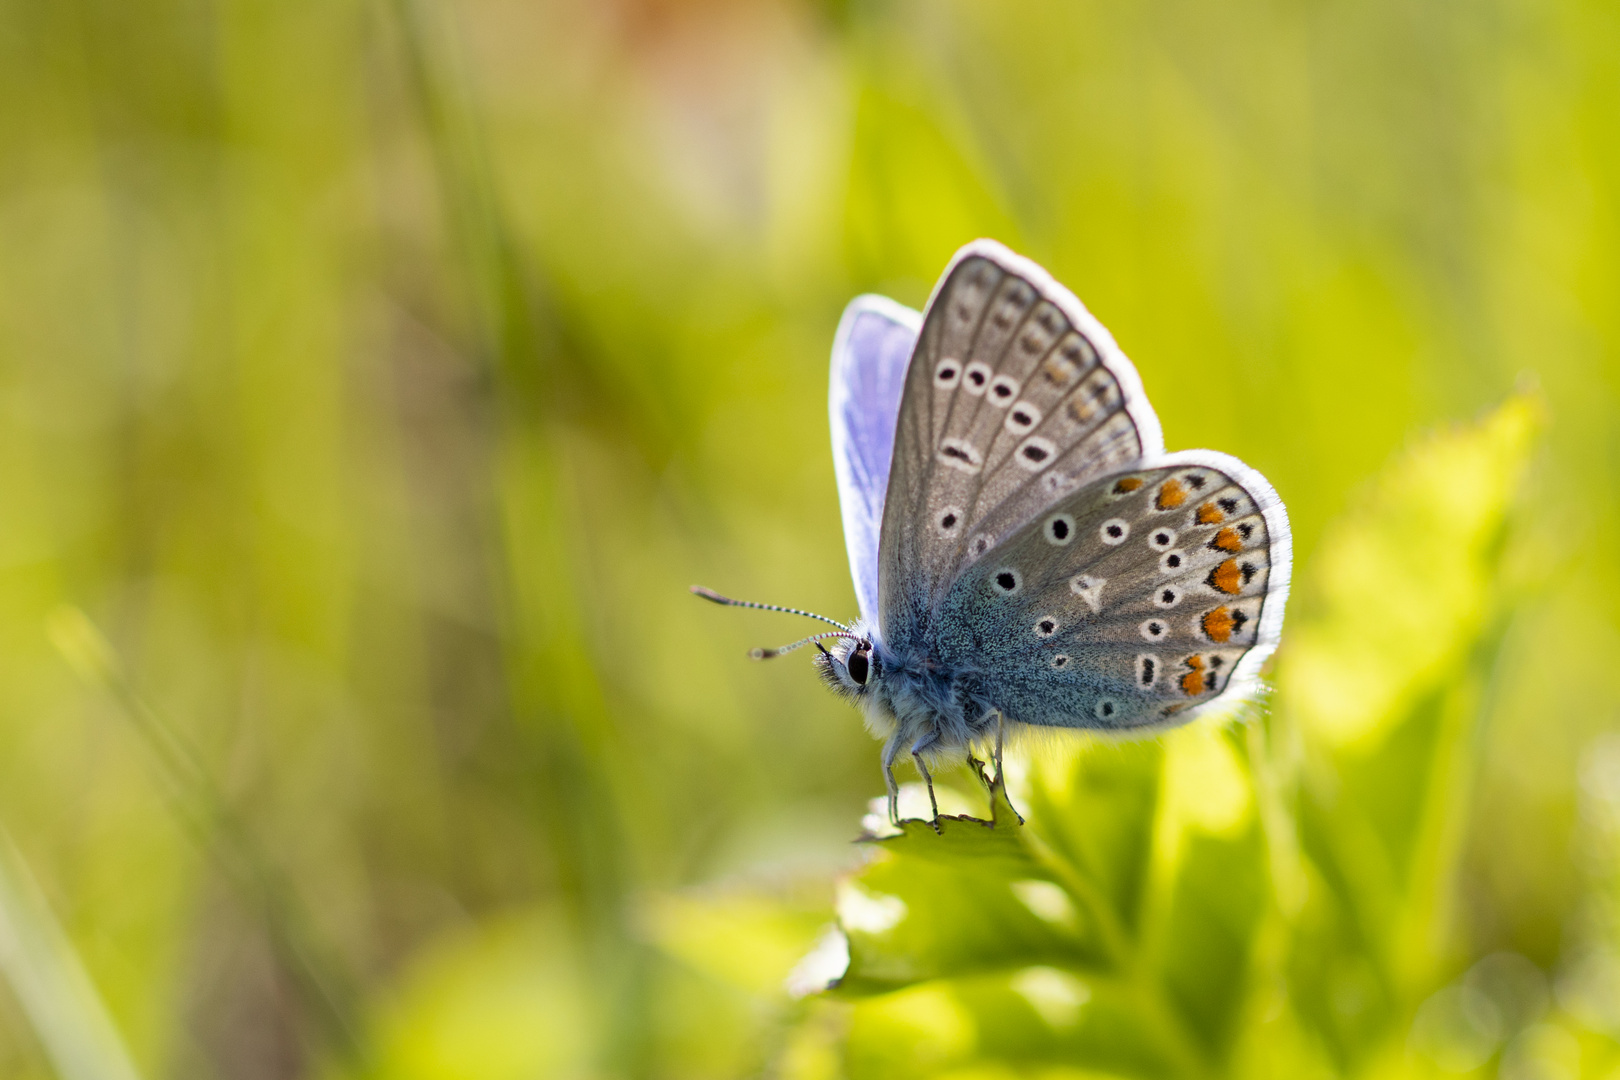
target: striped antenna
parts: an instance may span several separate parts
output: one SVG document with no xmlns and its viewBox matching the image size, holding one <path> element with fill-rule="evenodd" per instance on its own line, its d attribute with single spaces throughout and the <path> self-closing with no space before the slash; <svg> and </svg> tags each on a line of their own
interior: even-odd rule
<svg viewBox="0 0 1620 1080">
<path fill-rule="evenodd" d="M 857 635 L 843 631 L 831 631 L 810 636 L 795 642 L 774 649 L 758 648 L 751 650 L 749 654 L 752 659 L 759 660 L 769 659 L 790 652 L 810 643 L 816 643 L 820 649 L 819 641 L 823 638 L 835 638 L 856 639 Z"/>
<path fill-rule="evenodd" d="M 733 599 L 724 596 L 708 588 L 694 585 L 689 590 L 695 595 L 721 605 L 748 608 L 793 614 L 819 620 L 834 626 L 845 632 L 845 636 L 854 636 L 852 627 L 822 615 L 811 612 L 789 607 Z M 812 639 L 807 639 L 803 642 L 795 643 L 794 647 L 807 643 Z"/>
</svg>

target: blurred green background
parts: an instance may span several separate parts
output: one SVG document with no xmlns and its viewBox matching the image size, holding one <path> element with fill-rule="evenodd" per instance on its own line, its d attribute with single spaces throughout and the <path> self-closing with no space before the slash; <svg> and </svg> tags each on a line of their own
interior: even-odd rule
<svg viewBox="0 0 1620 1080">
<path fill-rule="evenodd" d="M 0 2 L 0 909 L 0 1075 L 27 1077 L 716 1077 L 860 1075 L 847 1005 L 791 1003 L 780 980 L 832 915 L 834 875 L 864 858 L 849 842 L 880 783 L 876 746 L 799 659 L 751 665 L 745 649 L 798 637 L 796 621 L 699 605 L 687 585 L 853 616 L 826 431 L 826 357 L 841 306 L 864 290 L 919 306 L 952 251 L 977 235 L 1002 239 L 1073 288 L 1136 361 L 1172 448 L 1218 447 L 1267 473 L 1292 512 L 1302 586 L 1293 609 L 1325 732 L 1392 684 L 1367 664 L 1477 623 L 1425 678 L 1475 686 L 1439 857 L 1442 943 L 1371 1028 L 1346 1027 L 1276 1075 L 1375 1074 L 1395 1060 L 1519 1077 L 1603 1075 L 1618 1059 L 1584 1040 L 1620 1034 L 1620 564 L 1620 66 L 1620 13 L 1582 0 L 1075 3 L 345 0 Z M 1446 550 L 1448 473 L 1401 489 L 1406 447 L 1483 414 L 1519 387 L 1538 387 L 1484 481 L 1509 524 L 1457 527 L 1469 549 Z M 1451 981 L 1492 955 L 1538 974 L 1547 1014 L 1519 1053 Z M 1430 1052 L 1445 1008 L 1492 1035 L 1484 1054 Z M 1370 515 L 1421 488 L 1423 513 L 1387 513 L 1363 556 L 1326 557 Z M 1416 781 L 1398 769 L 1360 776 L 1364 796 L 1400 804 Z M 1413 586 L 1407 551 L 1462 575 L 1456 588 Z M 1357 1016 L 1356 980 L 1339 981 L 1323 1008 Z"/>
</svg>

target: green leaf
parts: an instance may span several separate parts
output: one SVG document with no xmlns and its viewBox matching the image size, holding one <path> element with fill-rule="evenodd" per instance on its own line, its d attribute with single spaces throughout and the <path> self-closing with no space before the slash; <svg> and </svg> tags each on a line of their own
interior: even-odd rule
<svg viewBox="0 0 1620 1080">
<path fill-rule="evenodd" d="M 1499 563 L 1508 516 L 1538 422 L 1536 401 L 1517 397 L 1477 424 L 1437 434 L 1406 453 L 1328 537 L 1300 583 L 1298 610 L 1288 633 L 1279 681 L 1285 713 L 1302 737 L 1305 755 L 1298 812 L 1300 844 L 1310 866 L 1309 902 L 1298 917 L 1288 970 L 1297 1010 L 1344 1068 L 1370 1059 L 1401 1034 L 1416 1003 L 1433 990 L 1445 961 L 1444 925 L 1456 848 L 1467 809 L 1473 740 L 1505 610 Z"/>
<path fill-rule="evenodd" d="M 863 999 L 852 1020 L 850 1054 L 853 1075 L 890 1075 L 930 1058 L 895 1048 L 937 1039 L 941 1023 L 960 1034 L 950 1059 L 1075 1065 L 1146 1075 L 1195 1075 L 1208 1072 L 1234 1039 L 1253 941 L 1268 896 L 1265 858 L 1248 771 L 1222 730 L 1210 725 L 1174 733 L 1162 742 L 1091 744 L 1064 758 L 1037 764 L 1028 800 L 1030 824 L 1022 827 L 1005 811 L 1002 791 L 992 791 L 996 822 L 943 818 L 937 831 L 925 822 L 906 822 L 900 835 L 877 843 L 881 856 L 842 886 L 839 909 L 852 960 L 838 993 Z M 964 1029 L 961 1015 L 978 1018 Z"/>
<path fill-rule="evenodd" d="M 1434 435 L 1394 463 L 1358 506 L 1326 533 L 1320 549 L 1300 576 L 1278 679 L 1283 702 L 1311 736 L 1328 748 L 1357 756 L 1379 745 L 1430 687 L 1452 680 L 1491 614 L 1497 563 L 1504 526 L 1538 423 L 1538 403 L 1531 397 L 1513 398 L 1480 423 Z"/>
<path fill-rule="evenodd" d="M 1233 1038 L 1245 999 L 1253 940 L 1268 901 L 1269 884 L 1264 866 L 1264 844 L 1257 827 L 1250 827 L 1233 839 L 1195 833 L 1186 839 L 1163 930 L 1160 973 L 1169 994 L 1205 1048 L 1215 1054 L 1224 1053 Z"/>
<path fill-rule="evenodd" d="M 1032 828 L 1055 856 L 1063 860 L 1122 932 L 1134 932 L 1147 877 L 1163 756 L 1162 746 L 1155 742 L 1092 745 L 1062 761 L 1037 770 L 1031 798 Z"/>
<path fill-rule="evenodd" d="M 1177 1075 L 1176 1059 L 1162 1050 L 1159 1034 L 1131 989 L 1113 981 L 1079 976 L 1056 968 L 1033 966 L 1002 975 L 985 975 L 931 983 L 861 1002 L 852 1014 L 845 1053 L 851 1077 L 923 1077 L 990 1063 L 1022 1069 L 1058 1064 L 1131 1076 L 1168 1077 Z"/>
<path fill-rule="evenodd" d="M 876 858 L 840 887 L 839 916 L 850 945 L 850 967 L 837 989 L 847 997 L 878 993 L 921 981 L 1054 960 L 1075 966 L 1095 966 L 1103 957 L 1094 925 L 1077 917 L 1077 905 L 1058 882 L 1051 867 L 1031 850 L 1001 786 L 992 792 L 992 820 L 942 816 L 936 829 L 926 821 L 906 820 L 899 835 L 872 841 Z"/>
</svg>

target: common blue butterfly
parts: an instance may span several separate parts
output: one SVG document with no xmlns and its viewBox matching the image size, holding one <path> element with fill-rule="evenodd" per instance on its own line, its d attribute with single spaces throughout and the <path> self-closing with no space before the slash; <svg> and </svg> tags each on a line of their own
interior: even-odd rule
<svg viewBox="0 0 1620 1080">
<path fill-rule="evenodd" d="M 834 462 L 860 618 L 833 631 L 755 656 L 774 655 L 814 641 L 820 673 L 833 689 L 862 704 L 870 730 L 881 740 L 891 819 L 897 814 L 894 762 L 907 752 L 922 772 L 990 745 L 998 758 L 1003 725 L 1140 733 L 1175 726 L 1256 691 L 1259 668 L 1278 643 L 1289 584 L 1292 546 L 1284 504 L 1261 474 L 1228 455 L 1206 450 L 1164 453 L 1160 425 L 1132 364 L 1076 297 L 1037 265 L 990 240 L 961 248 L 945 270 L 922 316 L 882 296 L 859 296 L 844 312 L 833 346 L 830 404 Z M 696 588 L 716 603 L 795 611 L 731 600 Z"/>
</svg>

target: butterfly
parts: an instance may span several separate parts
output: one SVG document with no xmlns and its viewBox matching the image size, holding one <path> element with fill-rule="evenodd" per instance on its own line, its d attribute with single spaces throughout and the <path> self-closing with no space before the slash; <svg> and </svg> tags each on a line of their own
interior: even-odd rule
<svg viewBox="0 0 1620 1080">
<path fill-rule="evenodd" d="M 1147 733 L 1182 724 L 1257 692 L 1260 668 L 1278 644 L 1289 585 L 1292 545 L 1285 506 L 1264 477 L 1232 456 L 1205 450 L 1165 453 L 1160 425 L 1133 365 L 1077 298 L 1036 264 L 993 241 L 978 240 L 961 249 L 947 266 L 922 315 L 881 296 L 859 296 L 845 309 L 833 346 L 830 400 L 832 443 L 845 537 L 861 618 L 847 624 L 808 612 L 694 591 L 716 602 L 810 615 L 838 627 L 757 657 L 815 643 L 820 674 L 834 690 L 860 704 L 879 739 L 891 821 L 898 819 L 895 761 L 908 754 L 933 793 L 930 770 L 990 746 L 998 775 L 1003 734 L 1008 727 Z"/>
</svg>

